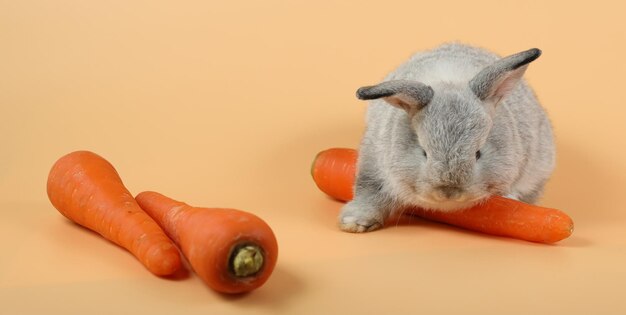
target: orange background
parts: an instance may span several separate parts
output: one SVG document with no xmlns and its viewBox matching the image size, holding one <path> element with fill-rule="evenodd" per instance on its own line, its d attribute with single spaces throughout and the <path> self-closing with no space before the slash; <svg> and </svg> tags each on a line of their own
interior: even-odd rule
<svg viewBox="0 0 626 315">
<path fill-rule="evenodd" d="M 623 314 L 626 310 L 626 218 L 624 192 L 626 185 L 625 112 L 626 5 L 621 1 L 458 1 L 231 1 L 0 1 L 0 238 L 0 314 L 110 314 L 138 312 L 157 314 L 354 314 L 532 314 Z M 309 177 L 310 162 L 318 151 L 332 146 L 356 147 L 363 132 L 365 103 L 355 100 L 354 93 L 359 86 L 375 83 L 414 52 L 453 40 L 479 45 L 505 55 L 536 46 L 545 52 L 525 74 L 554 122 L 558 148 L 558 165 L 541 204 L 569 212 L 577 224 L 573 236 L 554 247 L 488 236 L 421 221 L 362 235 L 341 233 L 334 224 L 340 204 L 321 195 Z M 193 274 L 174 281 L 154 277 L 126 252 L 64 219 L 48 202 L 44 188 L 48 170 L 59 156 L 77 149 L 90 149 L 112 161 L 132 193 L 153 189 L 194 205 L 242 208 L 260 215 L 273 227 L 280 243 L 279 263 L 272 277 L 263 288 L 245 296 L 225 297 L 212 292 Z"/>
</svg>

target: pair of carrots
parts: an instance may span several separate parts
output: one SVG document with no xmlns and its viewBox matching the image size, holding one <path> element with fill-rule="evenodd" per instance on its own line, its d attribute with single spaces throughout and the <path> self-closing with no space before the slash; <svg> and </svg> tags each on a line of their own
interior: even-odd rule
<svg viewBox="0 0 626 315">
<path fill-rule="evenodd" d="M 271 228 L 260 218 L 250 213 L 234 209 L 208 208 L 193 207 L 155 192 L 143 192 L 133 198 L 113 166 L 101 156 L 88 151 L 76 151 L 61 157 L 53 166 L 48 176 L 47 191 L 50 201 L 59 212 L 74 222 L 98 233 L 107 239 L 131 252 L 149 271 L 160 276 L 172 275 L 183 267 L 177 245 L 189 262 L 192 268 L 206 284 L 220 293 L 240 293 L 250 291 L 264 284 L 274 269 L 277 260 L 278 246 Z"/>
<path fill-rule="evenodd" d="M 407 209 L 407 213 L 427 219 L 444 223 L 483 233 L 509 237 L 535 242 L 546 243 L 553 243 L 569 237 L 573 231 L 573 221 L 567 214 L 555 209 L 545 208 L 498 196 L 492 196 L 487 200 L 471 208 L 454 212 L 448 212 L 434 211 L 417 208 Z M 315 157 L 311 171 L 312 176 L 319 189 L 328 195 L 340 201 L 350 201 L 353 197 L 353 188 L 356 170 L 357 151 L 353 149 L 339 148 L 332 148 L 321 152 Z"/>
</svg>

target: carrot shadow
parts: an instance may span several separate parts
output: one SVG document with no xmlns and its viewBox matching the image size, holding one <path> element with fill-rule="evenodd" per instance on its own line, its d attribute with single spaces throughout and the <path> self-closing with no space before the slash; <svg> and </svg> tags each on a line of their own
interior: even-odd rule
<svg viewBox="0 0 626 315">
<path fill-rule="evenodd" d="M 74 230 L 78 233 L 84 234 L 86 238 L 89 238 L 95 241 L 103 242 L 111 245 L 121 250 L 127 255 L 133 259 L 139 264 L 141 264 L 134 255 L 127 250 L 121 246 L 105 238 L 98 233 L 94 231 L 69 220 L 63 220 L 64 225 L 69 228 Z M 182 281 L 188 279 L 190 276 L 190 268 L 183 255 L 179 252 L 181 257 L 182 263 L 181 268 L 172 275 L 162 276 L 157 276 L 160 278 L 165 280 L 176 281 Z M 62 233 L 65 235 L 70 235 L 66 233 Z"/>
<path fill-rule="evenodd" d="M 576 235 L 572 235 L 571 237 L 564 240 L 555 245 L 557 245 L 565 247 L 578 248 L 590 247 L 591 246 L 595 244 L 592 240 Z"/>
<path fill-rule="evenodd" d="M 181 253 L 181 258 L 183 262 L 182 266 L 181 267 L 178 271 L 171 275 L 165 276 L 164 276 L 159 277 L 165 280 L 176 281 L 182 281 L 190 278 L 191 274 L 191 268 L 187 262 L 186 261 L 183 255 Z"/>
<path fill-rule="evenodd" d="M 289 303 L 293 301 L 296 296 L 301 295 L 305 287 L 303 282 L 291 271 L 283 266 L 277 266 L 268 280 L 263 286 L 251 292 L 239 294 L 217 294 L 218 298 L 229 302 L 236 301 L 233 305 L 242 308 L 267 308 L 275 311 L 285 308 Z"/>
</svg>

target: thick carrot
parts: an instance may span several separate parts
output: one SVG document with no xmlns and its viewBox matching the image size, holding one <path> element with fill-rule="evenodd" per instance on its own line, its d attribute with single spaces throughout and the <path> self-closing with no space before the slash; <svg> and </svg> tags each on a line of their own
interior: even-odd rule
<svg viewBox="0 0 626 315">
<path fill-rule="evenodd" d="M 149 191 L 140 193 L 136 197 L 137 202 L 150 216 L 156 220 L 180 248 L 194 270 L 207 285 L 217 291 L 224 293 L 241 293 L 253 290 L 264 284 L 271 274 L 277 261 L 278 247 L 276 239 L 272 230 L 262 219 L 250 213 L 234 209 L 212 208 L 197 208 L 169 198 L 158 193 Z"/>
<path fill-rule="evenodd" d="M 488 234 L 510 237 L 534 242 L 553 243 L 569 237 L 573 231 L 573 221 L 568 215 L 559 210 L 541 207 L 498 196 L 494 196 L 470 208 L 452 212 L 444 212 L 417 208 L 409 209 L 409 213 L 431 220 L 448 224 Z M 313 163 L 312 172 L 314 180 L 322 191 L 336 199 L 344 201 L 352 200 L 351 190 L 354 184 L 356 159 L 357 151 L 352 149 L 329 149 L 318 154 Z"/>
<path fill-rule="evenodd" d="M 311 174 L 316 184 L 321 191 L 334 198 L 341 201 L 350 201 L 353 197 L 353 187 L 356 170 L 357 151 L 352 149 L 342 148 L 330 148 L 317 154 L 311 168 Z"/>
<path fill-rule="evenodd" d="M 171 275 L 181 268 L 180 254 L 173 243 L 156 223 L 141 209 L 123 183 L 117 172 L 111 164 L 103 158 L 96 154 L 88 151 L 76 151 L 61 157 L 53 166 L 49 174 L 47 184 L 47 194 L 54 207 L 63 215 L 74 222 L 98 233 L 107 239 L 131 252 L 148 270 L 156 275 Z"/>
</svg>

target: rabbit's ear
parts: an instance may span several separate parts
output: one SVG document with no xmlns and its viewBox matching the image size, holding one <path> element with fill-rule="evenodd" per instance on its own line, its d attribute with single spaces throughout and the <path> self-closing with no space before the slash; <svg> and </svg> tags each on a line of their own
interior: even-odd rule
<svg viewBox="0 0 626 315">
<path fill-rule="evenodd" d="M 405 80 L 393 80 L 380 83 L 378 85 L 362 87 L 358 89 L 356 94 L 359 99 L 364 100 L 368 100 L 381 98 L 390 104 L 403 109 L 412 115 L 425 106 L 431 101 L 434 93 L 432 88 L 420 82 Z"/>
<path fill-rule="evenodd" d="M 528 64 L 536 59 L 541 55 L 541 50 L 534 48 L 501 59 L 488 66 L 478 73 L 474 78 L 470 80 L 469 85 L 471 89 L 478 98 L 495 106 L 499 102 L 515 88 L 526 70 Z"/>
</svg>

